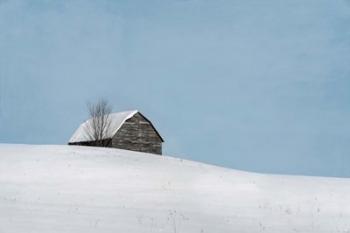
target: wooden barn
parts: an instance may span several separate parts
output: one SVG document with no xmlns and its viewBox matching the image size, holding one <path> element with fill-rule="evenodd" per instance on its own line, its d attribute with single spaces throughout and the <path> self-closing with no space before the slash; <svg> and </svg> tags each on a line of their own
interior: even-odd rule
<svg viewBox="0 0 350 233">
<path fill-rule="evenodd" d="M 129 111 L 109 114 L 110 123 L 108 131 L 104 137 L 106 147 L 116 148 L 162 155 L 162 144 L 164 141 L 150 120 L 149 120 L 142 114 L 138 110 L 133 111 Z M 95 142 L 91 140 L 87 134 L 86 130 L 91 120 L 91 119 L 80 125 L 80 127 L 75 132 L 69 141 L 68 145 L 96 146 Z"/>
</svg>

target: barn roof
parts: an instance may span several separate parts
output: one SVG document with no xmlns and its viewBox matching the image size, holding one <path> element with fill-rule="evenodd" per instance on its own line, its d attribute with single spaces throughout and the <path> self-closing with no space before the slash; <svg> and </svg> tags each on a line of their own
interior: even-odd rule
<svg viewBox="0 0 350 233">
<path fill-rule="evenodd" d="M 129 111 L 114 113 L 110 114 L 111 123 L 110 125 L 110 129 L 103 139 L 108 139 L 113 137 L 127 120 L 131 118 L 138 113 L 144 117 L 151 125 L 154 129 L 162 141 L 163 141 L 162 137 L 160 135 L 153 125 L 151 121 L 150 121 L 145 117 L 137 110 L 131 110 L 133 111 Z M 91 140 L 88 135 L 87 132 L 88 127 L 92 119 L 89 119 L 80 125 L 71 138 L 70 137 L 69 143 L 86 142 Z"/>
</svg>

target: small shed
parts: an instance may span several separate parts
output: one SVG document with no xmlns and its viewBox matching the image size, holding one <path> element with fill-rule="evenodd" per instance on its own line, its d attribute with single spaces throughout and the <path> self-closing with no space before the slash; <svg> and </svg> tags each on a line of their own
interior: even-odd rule
<svg viewBox="0 0 350 233">
<path fill-rule="evenodd" d="M 162 144 L 164 141 L 150 120 L 149 120 L 137 110 L 128 111 L 109 114 L 110 124 L 107 134 L 102 137 L 104 138 L 106 147 L 116 148 L 134 151 L 157 154 L 162 155 Z M 69 141 L 68 145 L 96 146 L 96 142 L 91 140 L 87 134 L 86 129 L 92 120 L 90 119 L 83 123 L 75 132 Z"/>
</svg>

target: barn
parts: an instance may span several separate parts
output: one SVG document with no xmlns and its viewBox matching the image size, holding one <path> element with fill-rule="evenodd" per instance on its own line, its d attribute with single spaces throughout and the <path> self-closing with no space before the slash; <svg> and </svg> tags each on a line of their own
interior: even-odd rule
<svg viewBox="0 0 350 233">
<path fill-rule="evenodd" d="M 103 137 L 106 147 L 116 148 L 134 151 L 157 154 L 162 155 L 162 144 L 164 141 L 150 120 L 149 120 L 137 110 L 128 111 L 109 114 L 110 124 L 107 133 Z M 69 141 L 68 145 L 96 146 L 96 142 L 90 139 L 86 131 L 91 121 L 91 118 L 79 126 Z"/>
</svg>

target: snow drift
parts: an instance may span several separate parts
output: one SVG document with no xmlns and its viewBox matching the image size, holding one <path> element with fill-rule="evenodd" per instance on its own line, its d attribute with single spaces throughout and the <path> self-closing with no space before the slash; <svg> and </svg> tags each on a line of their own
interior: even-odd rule
<svg viewBox="0 0 350 233">
<path fill-rule="evenodd" d="M 256 233 L 260 232 L 281 233 L 297 232 L 308 233 L 350 233 L 350 179 L 266 175 L 237 171 L 179 159 L 114 149 L 59 146 L 36 146 L 0 145 L 0 232 L 9 233 L 71 232 L 76 233 L 149 233 L 154 232 L 177 233 Z"/>
</svg>

